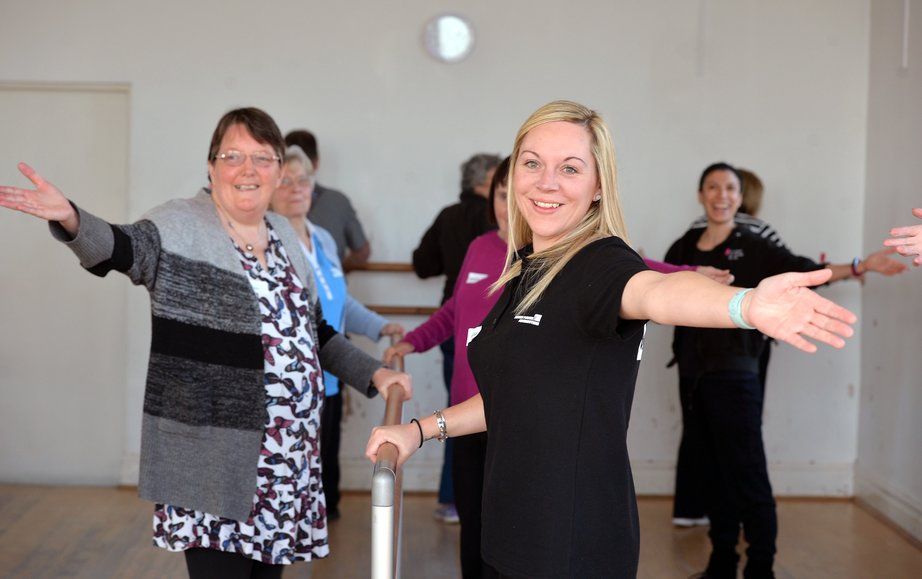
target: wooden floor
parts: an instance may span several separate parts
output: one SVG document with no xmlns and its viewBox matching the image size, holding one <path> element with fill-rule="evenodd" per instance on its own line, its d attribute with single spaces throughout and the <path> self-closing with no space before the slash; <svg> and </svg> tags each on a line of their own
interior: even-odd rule
<svg viewBox="0 0 922 579">
<path fill-rule="evenodd" d="M 138 499 L 131 490 L 0 485 L 0 577 L 160 578 L 185 576 L 183 557 L 151 546 L 151 505 Z M 780 535 L 776 572 L 779 578 L 914 579 L 922 577 L 922 551 L 853 503 L 835 501 L 783 500 L 779 502 Z M 683 579 L 704 567 L 709 550 L 705 529 L 679 530 L 670 525 L 671 500 L 647 497 L 639 501 L 642 539 L 640 578 Z M 457 559 L 458 527 L 442 525 L 432 519 L 433 496 L 406 496 L 404 504 L 404 578 L 458 578 Z M 368 494 L 346 495 L 341 506 L 342 518 L 331 525 L 332 557 L 313 564 L 313 579 L 368 577 L 370 542 L 370 503 Z M 310 577 L 307 564 L 295 564 L 285 572 L 286 579 Z"/>
</svg>

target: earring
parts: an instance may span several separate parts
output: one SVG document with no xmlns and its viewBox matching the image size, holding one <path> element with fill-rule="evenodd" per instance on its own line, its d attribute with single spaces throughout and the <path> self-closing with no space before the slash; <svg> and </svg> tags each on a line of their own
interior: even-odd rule
<svg viewBox="0 0 922 579">
<path fill-rule="evenodd" d="M 593 198 L 593 201 L 596 201 L 594 202 L 600 201 L 601 197 L 600 193 Z"/>
</svg>

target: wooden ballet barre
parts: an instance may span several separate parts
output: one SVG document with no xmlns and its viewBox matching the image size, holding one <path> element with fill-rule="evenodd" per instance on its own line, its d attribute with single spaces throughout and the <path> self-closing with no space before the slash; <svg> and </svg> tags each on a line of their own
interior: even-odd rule
<svg viewBox="0 0 922 579">
<path fill-rule="evenodd" d="M 430 316 L 438 310 L 438 307 L 422 306 L 400 306 L 378 305 L 366 305 L 368 309 L 377 313 L 383 316 Z"/>
<path fill-rule="evenodd" d="M 384 316 L 430 316 L 438 310 L 438 307 L 422 306 L 404 306 L 382 305 L 365 305 L 370 310 Z M 350 269 L 353 271 L 380 272 L 407 272 L 411 273 L 414 271 L 412 265 L 408 263 L 388 262 L 369 262 Z"/>
<path fill-rule="evenodd" d="M 350 271 L 388 272 L 414 272 L 412 265 L 408 263 L 388 262 L 368 262 L 364 264 L 353 266 Z"/>
</svg>

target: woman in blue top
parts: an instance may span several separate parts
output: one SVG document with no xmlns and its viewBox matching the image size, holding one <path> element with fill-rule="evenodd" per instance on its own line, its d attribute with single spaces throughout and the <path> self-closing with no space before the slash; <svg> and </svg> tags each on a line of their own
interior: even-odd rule
<svg viewBox="0 0 922 579">
<path fill-rule="evenodd" d="M 284 158 L 282 179 L 272 198 L 271 209 L 287 218 L 297 234 L 302 249 L 311 267 L 325 320 L 337 331 L 364 335 L 375 341 L 386 335 L 403 336 L 404 328 L 398 324 L 389 322 L 354 299 L 348 292 L 335 241 L 329 232 L 306 219 L 310 209 L 314 184 L 314 165 L 298 147 L 288 147 Z M 339 484 L 340 477 L 338 455 L 340 444 L 342 409 L 343 404 L 337 377 L 324 371 L 325 400 L 321 420 L 321 448 L 322 478 L 327 505 L 327 516 L 330 521 L 338 518 Z"/>
</svg>

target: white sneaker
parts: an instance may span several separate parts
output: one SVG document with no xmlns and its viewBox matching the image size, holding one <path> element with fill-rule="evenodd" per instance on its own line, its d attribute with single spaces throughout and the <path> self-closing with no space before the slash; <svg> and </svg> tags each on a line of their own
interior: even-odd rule
<svg viewBox="0 0 922 579">
<path fill-rule="evenodd" d="M 454 504 L 447 504 L 441 506 L 434 511 L 433 515 L 435 519 L 447 524 L 456 524 L 460 522 L 460 519 Z"/>
<path fill-rule="evenodd" d="M 687 528 L 698 526 L 709 526 L 710 522 L 709 518 L 705 516 L 700 518 L 688 518 L 676 517 L 672 519 L 673 526 Z"/>
</svg>

